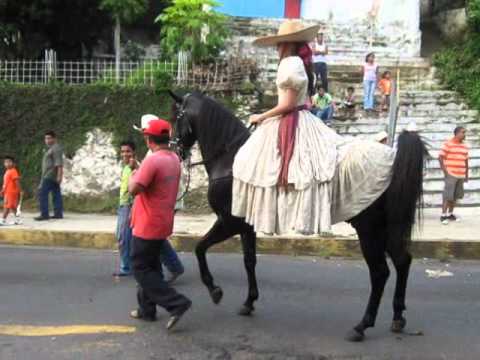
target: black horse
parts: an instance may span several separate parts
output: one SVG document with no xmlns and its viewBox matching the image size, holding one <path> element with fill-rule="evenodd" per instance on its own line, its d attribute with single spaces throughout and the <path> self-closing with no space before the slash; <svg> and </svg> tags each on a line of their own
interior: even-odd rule
<svg viewBox="0 0 480 360">
<path fill-rule="evenodd" d="M 209 204 L 217 216 L 217 220 L 210 230 L 197 245 L 195 251 L 199 264 L 201 279 L 208 289 L 214 303 L 218 304 L 222 300 L 223 293 L 220 287 L 215 284 L 207 264 L 206 253 L 210 247 L 238 234 L 241 238 L 249 286 L 248 296 L 239 313 L 243 315 L 250 315 L 254 310 L 254 303 L 259 297 L 255 273 L 256 259 L 256 235 L 251 225 L 231 214 L 232 190 L 232 167 L 235 155 L 240 147 L 246 142 L 250 135 L 248 128 L 228 110 L 211 98 L 199 93 L 186 94 L 183 98 L 171 93 L 175 101 L 175 125 L 176 141 L 182 157 L 186 157 L 194 143 L 198 142 L 203 161 L 209 178 L 208 197 Z M 417 206 L 421 203 L 424 160 L 427 154 L 425 145 L 417 133 L 403 132 L 398 139 L 398 148 L 393 167 L 392 182 L 384 194 L 365 210 L 350 220 L 359 237 L 362 252 L 369 268 L 371 283 L 371 292 L 366 311 L 361 321 L 349 332 L 347 339 L 353 341 L 362 341 L 367 328 L 374 326 L 383 291 L 390 272 L 386 260 L 387 253 L 391 258 L 397 273 L 397 279 L 393 303 L 394 316 L 391 331 L 401 332 L 407 323 L 403 316 L 408 275 L 412 258 L 409 252 L 409 244 Z"/>
</svg>

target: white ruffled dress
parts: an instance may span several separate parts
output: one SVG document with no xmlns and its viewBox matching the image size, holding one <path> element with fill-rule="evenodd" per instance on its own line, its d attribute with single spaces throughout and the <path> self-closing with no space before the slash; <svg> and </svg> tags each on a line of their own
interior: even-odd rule
<svg viewBox="0 0 480 360">
<path fill-rule="evenodd" d="M 281 117 L 274 117 L 263 121 L 249 139 L 239 150 L 235 158 L 233 168 L 233 187 L 232 214 L 244 218 L 257 232 L 281 234 L 289 233 L 314 234 L 331 230 L 332 221 L 343 221 L 365 208 L 385 190 L 390 180 L 390 171 L 393 155 L 385 145 L 368 143 L 368 147 L 361 143 L 345 145 L 345 139 L 328 127 L 308 110 L 300 110 L 293 153 L 288 170 L 288 188 L 279 187 L 278 182 L 281 166 L 281 158 L 278 146 L 278 131 Z M 296 105 L 301 106 L 307 103 L 308 95 L 308 80 L 302 60 L 297 56 L 285 58 L 280 62 L 277 75 L 278 98 L 285 96 L 286 89 L 295 89 L 298 95 Z M 356 169 L 351 164 L 357 160 L 355 153 L 359 153 L 364 163 L 361 172 L 362 177 L 358 183 L 363 185 L 359 188 L 355 184 Z M 377 185 L 374 191 L 367 191 L 367 197 L 361 195 L 359 200 L 353 192 L 369 190 L 369 181 L 376 181 Z M 350 204 L 348 210 L 340 204 L 342 197 L 361 205 Z M 343 158 L 350 159 L 345 170 L 336 168 Z M 333 179 L 338 173 L 345 174 L 349 179 Z M 376 156 L 378 160 L 370 165 L 369 161 L 370 156 Z M 351 150 L 352 146 L 361 147 L 362 151 Z M 378 162 L 384 165 L 378 171 Z M 333 205 L 332 198 L 339 202 Z M 372 145 L 375 153 L 370 154 Z"/>
</svg>

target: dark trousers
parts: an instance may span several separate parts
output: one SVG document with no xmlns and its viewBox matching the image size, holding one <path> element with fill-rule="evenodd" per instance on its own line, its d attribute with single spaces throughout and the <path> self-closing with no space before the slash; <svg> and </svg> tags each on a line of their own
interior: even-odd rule
<svg viewBox="0 0 480 360">
<path fill-rule="evenodd" d="M 39 204 L 40 208 L 41 216 L 48 218 L 49 216 L 49 194 L 52 193 L 53 206 L 54 210 L 54 217 L 63 217 L 63 201 L 61 193 L 60 185 L 56 181 L 49 179 L 43 179 L 39 191 Z"/>
<path fill-rule="evenodd" d="M 328 92 L 328 71 L 327 64 L 324 62 L 316 62 L 318 63 L 314 63 L 314 69 L 317 79 L 317 86 L 322 83 L 322 87 L 326 90 L 324 91 Z"/>
<path fill-rule="evenodd" d="M 156 304 L 167 310 L 171 315 L 175 315 L 191 303 L 189 299 L 183 295 L 176 292 L 164 279 L 159 258 L 165 255 L 168 245 L 165 240 L 147 240 L 133 236 L 131 254 L 134 276 L 139 286 L 137 288 L 137 298 L 140 312 L 143 316 L 152 317 L 156 315 Z"/>
</svg>

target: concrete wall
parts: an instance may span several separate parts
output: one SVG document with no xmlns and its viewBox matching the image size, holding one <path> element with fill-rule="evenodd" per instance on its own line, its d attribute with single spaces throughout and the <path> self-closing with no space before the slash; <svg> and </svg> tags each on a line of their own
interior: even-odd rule
<svg viewBox="0 0 480 360">
<path fill-rule="evenodd" d="M 302 0 L 302 17 L 308 19 L 314 19 L 338 23 L 344 23 L 369 17 L 369 14 L 376 14 L 376 21 L 379 26 L 386 26 L 395 23 L 401 22 L 408 32 L 418 32 L 420 21 L 420 0 L 358 0 L 354 1 L 348 0 Z"/>
<path fill-rule="evenodd" d="M 462 9 L 457 9 L 445 11 L 442 11 L 436 14 L 432 19 L 435 24 L 440 31 L 442 36 L 447 40 L 454 41 L 460 39 L 465 35 L 467 27 L 467 17 L 465 8 L 460 8 Z"/>
</svg>

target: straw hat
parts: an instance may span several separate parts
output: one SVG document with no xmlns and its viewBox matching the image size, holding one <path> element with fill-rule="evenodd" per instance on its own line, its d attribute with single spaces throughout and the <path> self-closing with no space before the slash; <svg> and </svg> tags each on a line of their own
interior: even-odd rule
<svg viewBox="0 0 480 360">
<path fill-rule="evenodd" d="M 301 21 L 297 20 L 285 20 L 280 26 L 276 36 L 275 35 L 258 38 L 253 42 L 254 45 L 261 46 L 274 46 L 279 43 L 286 42 L 309 42 L 313 40 L 316 36 L 320 29 L 320 25 L 305 27 Z"/>
</svg>

